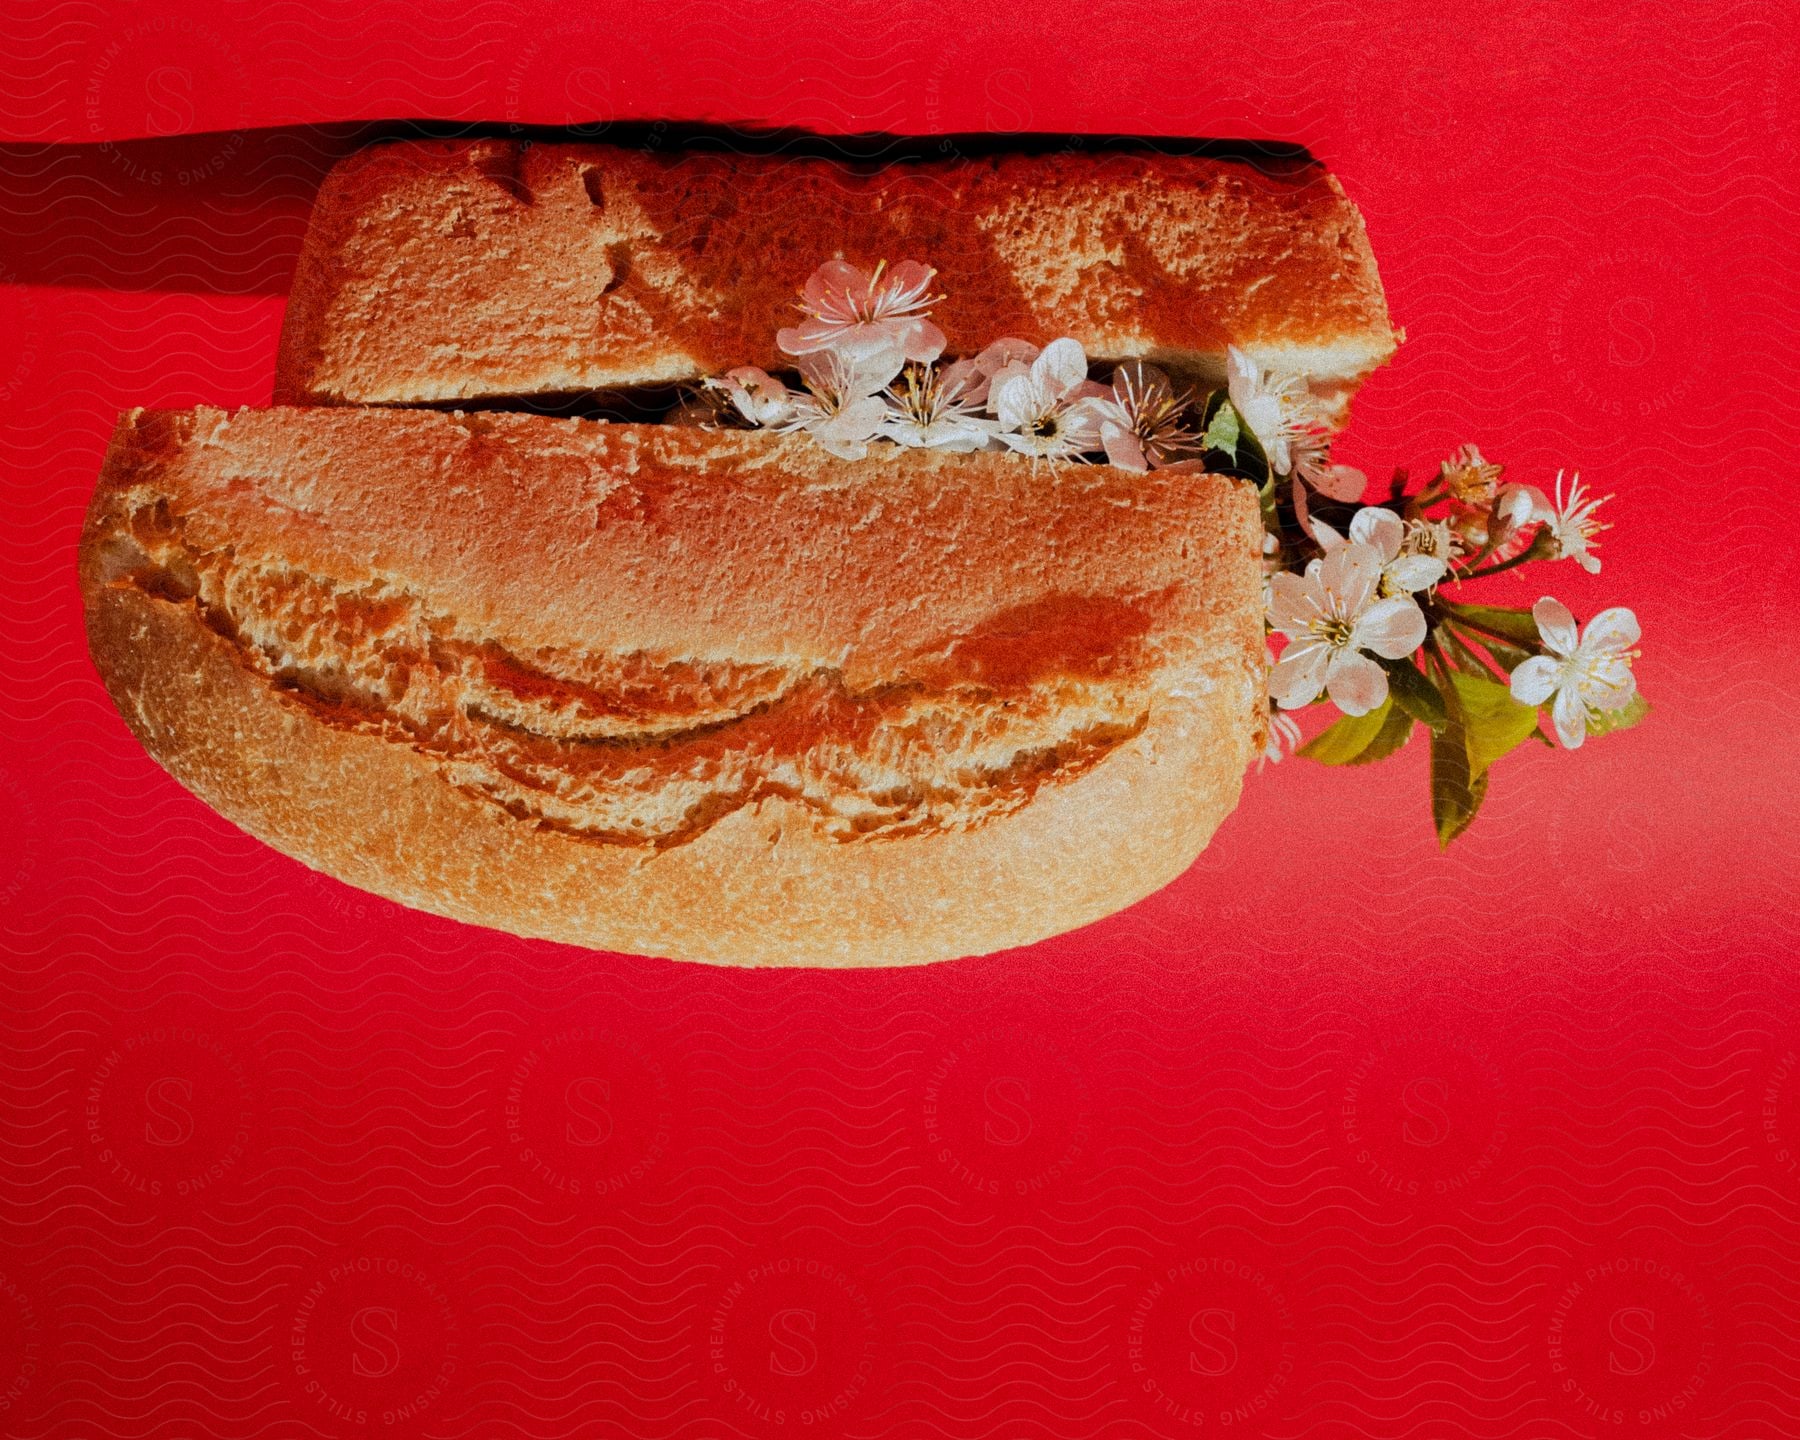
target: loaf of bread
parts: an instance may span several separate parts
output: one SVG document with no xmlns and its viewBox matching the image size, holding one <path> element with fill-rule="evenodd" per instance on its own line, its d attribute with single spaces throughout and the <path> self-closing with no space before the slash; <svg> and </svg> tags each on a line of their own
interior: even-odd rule
<svg viewBox="0 0 1800 1440">
<path fill-rule="evenodd" d="M 775 332 L 799 319 L 793 301 L 821 261 L 917 260 L 936 267 L 946 298 L 932 312 L 957 356 L 1009 335 L 1041 345 L 1062 334 L 1080 339 L 1093 360 L 1151 359 L 1182 379 L 1218 381 L 1231 343 L 1268 368 L 1308 375 L 1334 424 L 1353 389 L 1394 351 L 1396 338 L 1361 217 L 1332 176 L 1316 164 L 1141 153 L 1071 153 L 872 166 L 813 159 L 707 153 L 649 153 L 598 145 L 532 145 L 487 139 L 390 144 L 363 150 L 338 165 L 325 181 L 304 243 L 280 344 L 276 400 L 295 403 L 430 403 L 548 398 L 691 381 L 738 365 L 784 366 Z"/>
<path fill-rule="evenodd" d="M 127 413 L 119 425 L 84 528 L 80 568 L 93 656 L 122 714 L 151 755 L 219 813 L 303 862 L 408 905 L 519 933 L 610 949 L 740 964 L 884 965 L 1018 946 L 1101 917 L 1159 888 L 1186 868 L 1233 806 L 1265 716 L 1256 495 L 1224 476 L 1035 464 L 1014 455 L 896 451 L 862 463 L 835 460 L 804 438 L 495 413 L 335 408 Z M 436 384 L 439 352 L 422 346 L 396 386 Z M 395 338 L 377 331 L 368 350 L 334 351 L 358 367 Z M 713 351 L 640 364 L 711 366 Z M 610 353 L 590 345 L 580 362 L 592 377 Z M 496 244 L 492 208 L 469 221 Z"/>
</svg>

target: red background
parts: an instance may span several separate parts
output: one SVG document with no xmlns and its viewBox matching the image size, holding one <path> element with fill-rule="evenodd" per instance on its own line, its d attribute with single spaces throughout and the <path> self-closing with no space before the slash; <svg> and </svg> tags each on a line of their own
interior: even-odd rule
<svg viewBox="0 0 1800 1440">
<path fill-rule="evenodd" d="M 928 12 L 875 4 L 573 6 L 269 0 L 169 6 L 60 1 L 11 9 L 0 87 L 0 607 L 0 937 L 0 1433 L 21 1436 L 1163 1436 L 1772 1436 L 1800 1431 L 1800 988 L 1794 977 L 1796 551 L 1792 531 L 1800 49 L 1774 4 L 1019 4 Z M 1642 618 L 1649 724 L 1570 755 L 1531 747 L 1500 763 L 1486 813 L 1446 859 L 1430 836 L 1421 746 L 1366 772 L 1287 763 L 1250 778 L 1242 806 L 1184 879 L 1109 922 L 1023 951 L 902 973 L 736 973 L 521 941 L 407 912 L 313 874 L 240 834 L 178 788 L 132 742 L 86 660 L 72 562 L 78 524 L 114 417 L 127 404 L 266 403 L 284 291 L 314 187 L 345 135 L 305 126 L 404 117 L 552 124 L 669 118 L 876 131 L 1066 131 L 1262 137 L 1305 143 L 1336 169 L 1364 211 L 1406 346 L 1360 398 L 1343 459 L 1427 468 L 1465 439 L 1541 486 L 1566 464 L 1615 497 L 1600 577 L 1551 566 L 1504 598 L 1631 604 Z"/>
</svg>

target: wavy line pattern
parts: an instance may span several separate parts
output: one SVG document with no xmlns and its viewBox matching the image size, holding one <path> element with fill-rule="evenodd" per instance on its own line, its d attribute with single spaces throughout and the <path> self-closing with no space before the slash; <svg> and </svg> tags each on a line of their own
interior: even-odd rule
<svg viewBox="0 0 1800 1440">
<path fill-rule="evenodd" d="M 896 7 L 803 0 L 778 12 L 701 0 L 599 14 L 488 0 L 420 13 L 394 0 L 143 10 L 91 0 L 51 0 L 13 15 L 0 82 L 0 842 L 0 1430 L 17 1437 L 575 1436 L 1156 1437 L 1224 1430 L 1297 1440 L 1579 1440 L 1618 1433 L 1748 1440 L 1800 1433 L 1800 1054 L 1794 753 L 1800 560 L 1778 524 L 1799 432 L 1799 43 L 1767 3 L 1582 8 L 1536 0 L 1383 12 L 1339 0 L 1256 8 L 1096 0 L 1080 16 L 1038 3 L 936 23 Z M 1363 205 L 1406 346 L 1360 397 L 1345 460 L 1426 465 L 1470 438 L 1536 483 L 1568 463 L 1617 500 L 1601 577 L 1553 573 L 1578 612 L 1623 599 L 1642 617 L 1652 724 L 1584 751 L 1511 756 L 1473 833 L 1440 858 L 1424 821 L 1421 753 L 1363 772 L 1271 767 L 1186 877 L 1123 915 L 1028 951 L 895 974 L 730 973 L 542 945 L 401 911 L 266 851 L 176 788 L 131 741 L 86 660 L 71 560 L 112 420 L 128 404 L 266 404 L 284 291 L 317 179 L 365 121 L 409 116 L 518 125 L 727 120 L 838 131 L 1230 134 L 1308 144 Z"/>
</svg>

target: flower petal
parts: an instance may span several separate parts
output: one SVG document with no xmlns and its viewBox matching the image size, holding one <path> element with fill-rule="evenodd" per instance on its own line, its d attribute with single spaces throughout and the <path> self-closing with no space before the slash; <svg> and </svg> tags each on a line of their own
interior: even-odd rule
<svg viewBox="0 0 1800 1440">
<path fill-rule="evenodd" d="M 1235 346 L 1228 345 L 1227 355 L 1228 393 L 1234 406 L 1239 405 L 1239 395 L 1249 396 L 1261 390 L 1261 368 L 1246 354 Z"/>
<path fill-rule="evenodd" d="M 873 278 L 869 273 L 841 259 L 834 259 L 823 262 L 805 282 L 804 293 L 809 308 L 816 314 L 822 313 L 847 314 L 848 308 L 843 302 L 847 295 L 867 295 Z"/>
<path fill-rule="evenodd" d="M 1269 624 L 1275 629 L 1295 639 L 1310 634 L 1310 624 L 1323 613 L 1323 592 L 1315 573 L 1310 570 L 1304 576 L 1282 571 L 1270 576 Z"/>
<path fill-rule="evenodd" d="M 936 275 L 934 268 L 917 261 L 908 260 L 896 263 L 886 271 L 886 291 L 899 301 L 913 301 L 924 296 Z"/>
<path fill-rule="evenodd" d="M 1101 441 L 1109 462 L 1116 467 L 1137 472 L 1146 472 L 1149 468 L 1140 442 L 1135 433 L 1114 423 L 1103 423 L 1100 429 Z"/>
<path fill-rule="evenodd" d="M 1418 605 L 1410 599 L 1394 598 L 1374 601 L 1357 621 L 1352 634 L 1352 648 L 1369 650 L 1388 659 L 1401 659 L 1416 651 L 1426 638 L 1427 622 Z"/>
<path fill-rule="evenodd" d="M 1406 555 L 1396 559 L 1384 569 L 1384 579 L 1390 584 L 1408 592 L 1415 592 L 1426 589 L 1438 583 L 1446 572 L 1445 562 L 1436 555 Z"/>
<path fill-rule="evenodd" d="M 1379 553 L 1384 564 L 1393 561 L 1399 553 L 1405 534 L 1405 526 L 1400 517 L 1391 510 L 1378 506 L 1369 506 L 1361 508 L 1352 519 L 1349 529 L 1349 540 L 1370 545 Z"/>
<path fill-rule="evenodd" d="M 1382 564 L 1378 553 L 1368 546 L 1352 542 L 1332 551 L 1321 562 L 1321 580 L 1327 593 L 1335 599 L 1341 613 L 1347 618 L 1354 619 L 1369 605 L 1380 577 Z"/>
<path fill-rule="evenodd" d="M 887 416 L 887 404 L 880 395 L 858 399 L 846 407 L 832 424 L 845 432 L 855 434 L 866 438 L 873 435 Z"/>
<path fill-rule="evenodd" d="M 1552 709 L 1553 724 L 1558 736 L 1565 748 L 1572 749 L 1579 748 L 1584 741 L 1586 730 L 1586 706 L 1576 687 L 1570 686 L 1558 690 Z"/>
<path fill-rule="evenodd" d="M 1032 373 L 1049 398 L 1055 399 L 1087 379 L 1087 362 L 1083 348 L 1077 340 L 1065 337 L 1052 341 L 1032 363 Z"/>
<path fill-rule="evenodd" d="M 1319 641 L 1299 641 L 1288 645 L 1269 676 L 1268 689 L 1271 698 L 1284 709 L 1302 708 L 1316 700 L 1324 684 L 1326 672 L 1334 652 L 1331 646 Z"/>
<path fill-rule="evenodd" d="M 1641 637 L 1640 627 L 1633 611 L 1625 607 L 1613 607 L 1599 613 L 1589 624 L 1579 647 L 1589 653 L 1600 650 L 1619 651 L 1630 649 L 1637 644 Z"/>
<path fill-rule="evenodd" d="M 1379 706 L 1388 697 L 1389 681 L 1381 667 L 1366 657 L 1348 649 L 1339 649 L 1332 657 L 1329 663 L 1326 680 L 1327 693 L 1334 704 L 1347 715 L 1356 716 L 1365 714 Z"/>
<path fill-rule="evenodd" d="M 1062 442 L 1061 449 L 1066 453 L 1078 453 L 1102 449 L 1101 423 L 1090 399 L 1082 399 L 1064 410 L 1058 422 L 1057 436 Z"/>
<path fill-rule="evenodd" d="M 1540 490 L 1520 484 L 1508 484 L 1500 487 L 1489 507 L 1488 529 L 1496 546 L 1522 528 L 1541 522 L 1547 513 L 1553 516 L 1549 503 Z"/>
<path fill-rule="evenodd" d="M 1283 475 L 1291 473 L 1293 468 L 1288 437 L 1280 422 L 1278 402 L 1269 401 L 1255 404 L 1241 414 L 1262 446 L 1273 474 Z M 1273 416 L 1268 413 L 1272 408 Z"/>
<path fill-rule="evenodd" d="M 1548 649 L 1554 654 L 1566 657 L 1573 654 L 1578 644 L 1578 637 L 1573 616 L 1565 605 L 1551 597 L 1541 597 L 1533 607 L 1532 614 L 1540 635 Z"/>
<path fill-rule="evenodd" d="M 944 367 L 939 373 L 940 388 L 947 398 L 971 403 L 979 403 L 984 399 L 987 386 L 987 377 L 979 371 L 973 359 L 964 358 L 955 361 Z"/>
<path fill-rule="evenodd" d="M 821 349 L 829 342 L 822 334 L 817 321 L 809 321 L 798 327 L 785 327 L 777 331 L 776 341 L 779 349 L 788 355 L 799 356 Z"/>
<path fill-rule="evenodd" d="M 975 357 L 975 363 L 978 370 L 990 376 L 995 376 L 1002 370 L 1013 365 L 1028 366 L 1039 354 L 1038 346 L 1016 338 L 1003 338 L 990 344 Z"/>
<path fill-rule="evenodd" d="M 847 460 L 863 460 L 868 452 L 868 439 L 836 434 L 822 427 L 809 430 L 816 443 L 833 456 Z"/>
<path fill-rule="evenodd" d="M 861 384 L 863 375 L 872 377 L 871 385 L 887 384 L 906 362 L 907 334 L 913 325 L 922 322 L 902 321 L 872 322 L 841 328 L 825 348 L 836 352 L 844 358 L 847 374 L 858 378 L 855 383 Z"/>
<path fill-rule="evenodd" d="M 1330 464 L 1316 470 L 1310 478 L 1319 492 L 1328 498 L 1347 503 L 1360 501 L 1367 488 L 1368 483 L 1366 474 L 1357 468 L 1343 464 Z"/>
<path fill-rule="evenodd" d="M 1341 535 L 1331 526 L 1325 522 L 1317 519 L 1310 519 L 1310 528 L 1312 536 L 1327 554 L 1347 544 L 1345 537 Z"/>
<path fill-rule="evenodd" d="M 1637 692 L 1636 679 L 1626 670 L 1616 676 L 1602 677 L 1592 677 L 1582 692 L 1584 701 L 1594 709 L 1607 712 L 1615 711 L 1628 704 Z"/>
<path fill-rule="evenodd" d="M 1510 678 L 1510 693 L 1515 700 L 1522 704 L 1540 707 L 1556 691 L 1561 671 L 1558 662 L 1548 656 L 1533 656 L 1521 662 L 1513 671 Z"/>
<path fill-rule="evenodd" d="M 989 406 L 1005 430 L 1018 431 L 1036 418 L 1037 387 L 1030 374 L 1021 367 L 1009 367 L 997 376 L 990 389 Z"/>
<path fill-rule="evenodd" d="M 902 343 L 904 359 L 916 363 L 931 363 L 942 355 L 947 342 L 943 331 L 935 324 L 921 317 L 910 322 Z"/>
</svg>

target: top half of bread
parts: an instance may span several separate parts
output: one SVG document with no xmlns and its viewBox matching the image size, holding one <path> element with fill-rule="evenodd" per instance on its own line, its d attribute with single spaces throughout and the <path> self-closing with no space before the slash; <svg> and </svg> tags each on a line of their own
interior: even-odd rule
<svg viewBox="0 0 1800 1440">
<path fill-rule="evenodd" d="M 1362 219 L 1335 179 L 1318 164 L 1129 152 L 1022 155 L 871 166 L 840 161 L 481 139 L 384 144 L 348 157 L 326 177 L 294 279 L 278 364 L 276 400 L 289 403 L 434 403 L 552 396 L 689 381 L 739 365 L 784 366 L 775 332 L 798 318 L 794 302 L 809 273 L 834 256 L 864 265 L 915 258 L 936 267 L 944 300 L 933 310 L 955 356 L 1009 335 L 1040 344 L 1069 334 L 1097 361 L 1150 358 L 1191 379 L 1217 379 L 1230 343 L 1272 368 L 1308 375 L 1341 421 L 1343 402 L 1397 343 Z"/>
</svg>

